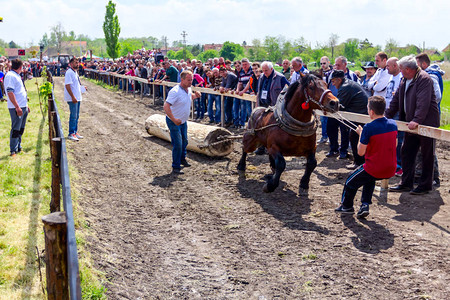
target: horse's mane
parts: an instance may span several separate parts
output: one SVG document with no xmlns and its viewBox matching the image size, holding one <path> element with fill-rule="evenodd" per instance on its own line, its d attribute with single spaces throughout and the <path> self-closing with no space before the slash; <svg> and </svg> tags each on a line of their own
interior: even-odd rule
<svg viewBox="0 0 450 300">
<path fill-rule="evenodd" d="M 290 100 L 296 91 L 299 86 L 304 87 L 309 85 L 311 81 L 314 81 L 319 78 L 312 74 L 304 74 L 306 75 L 300 78 L 302 80 L 298 80 L 291 85 L 290 84 L 285 96 L 286 104 Z"/>
</svg>

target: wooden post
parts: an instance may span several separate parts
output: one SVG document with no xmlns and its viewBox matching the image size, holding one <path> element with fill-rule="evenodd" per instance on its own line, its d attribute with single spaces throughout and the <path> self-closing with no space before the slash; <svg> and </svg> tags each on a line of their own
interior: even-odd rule
<svg viewBox="0 0 450 300">
<path fill-rule="evenodd" d="M 42 220 L 44 224 L 45 242 L 46 280 L 47 278 L 47 295 L 49 300 L 69 299 L 68 273 L 67 256 L 67 229 L 66 225 L 67 219 L 65 212 L 57 212 L 44 216 Z"/>
<path fill-rule="evenodd" d="M 135 98 L 136 85 L 136 81 L 134 79 L 133 82 L 134 83 L 133 86 L 133 98 Z"/>
<path fill-rule="evenodd" d="M 153 107 L 155 104 L 155 85 L 156 84 L 152 83 L 153 95 Z"/>
<path fill-rule="evenodd" d="M 48 94 L 48 106 L 49 128 L 49 138 L 50 150 L 52 162 L 52 174 L 51 193 L 50 212 L 60 211 L 60 206 L 61 192 L 60 187 L 61 183 L 60 174 L 60 149 L 61 145 L 60 142 L 60 138 L 58 142 L 58 139 L 55 125 L 56 119 L 56 113 L 54 110 L 54 103 L 52 98 L 52 94 Z"/>
<path fill-rule="evenodd" d="M 386 189 L 388 189 L 389 183 L 389 179 L 382 179 L 381 184 L 381 188 Z"/>
<path fill-rule="evenodd" d="M 126 79 L 126 94 L 128 94 L 128 91 L 129 81 L 130 80 Z"/>
<path fill-rule="evenodd" d="M 163 89 L 163 100 L 162 98 L 163 102 L 166 100 L 166 86 L 164 85 L 162 85 Z"/>
<path fill-rule="evenodd" d="M 140 82 L 140 97 L 142 100 L 143 96 L 143 92 L 144 88 L 143 90 L 144 83 L 142 82 Z"/>
<path fill-rule="evenodd" d="M 222 93 L 221 98 L 221 127 L 224 127 L 225 122 L 224 120 L 225 116 L 224 105 L 224 96 Z"/>
</svg>

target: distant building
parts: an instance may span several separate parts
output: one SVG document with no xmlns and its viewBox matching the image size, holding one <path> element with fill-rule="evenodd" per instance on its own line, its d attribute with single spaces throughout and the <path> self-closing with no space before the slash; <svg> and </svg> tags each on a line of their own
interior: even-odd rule
<svg viewBox="0 0 450 300">
<path fill-rule="evenodd" d="M 204 51 L 211 50 L 215 50 L 219 52 L 220 52 L 221 48 L 222 50 L 223 44 L 217 44 L 211 43 L 213 44 L 205 44 L 203 45 Z"/>
<path fill-rule="evenodd" d="M 18 52 L 19 48 L 5 48 L 6 56 L 10 60 L 14 59 L 19 58 Z"/>
<path fill-rule="evenodd" d="M 44 56 L 52 57 L 56 57 L 60 54 L 65 54 L 72 55 L 78 57 L 82 56 L 87 50 L 87 42 L 85 41 L 65 41 L 61 43 L 61 50 L 60 48 L 59 52 L 57 47 L 48 47 L 43 53 Z"/>
</svg>

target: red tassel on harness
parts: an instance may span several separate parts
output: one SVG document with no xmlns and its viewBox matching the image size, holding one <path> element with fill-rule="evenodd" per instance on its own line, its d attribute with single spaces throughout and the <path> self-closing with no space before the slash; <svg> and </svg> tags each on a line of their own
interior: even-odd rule
<svg viewBox="0 0 450 300">
<path fill-rule="evenodd" d="M 302 109 L 304 110 L 308 110 L 309 108 L 309 102 L 305 102 L 301 104 Z"/>
</svg>

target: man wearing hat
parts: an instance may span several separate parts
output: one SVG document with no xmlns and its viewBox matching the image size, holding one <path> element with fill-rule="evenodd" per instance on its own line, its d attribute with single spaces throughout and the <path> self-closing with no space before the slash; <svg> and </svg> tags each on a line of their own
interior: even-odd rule
<svg viewBox="0 0 450 300">
<path fill-rule="evenodd" d="M 358 83 L 346 78 L 343 70 L 335 70 L 331 76 L 331 81 L 338 90 L 337 98 L 342 107 L 341 110 L 344 111 L 362 114 L 367 114 L 367 108 L 368 98 L 364 90 Z M 347 147 L 349 140 L 351 146 L 354 159 L 354 164 L 347 166 L 350 169 L 354 169 L 364 163 L 364 157 L 358 155 L 357 146 L 359 138 L 358 134 L 352 130 L 349 133 L 349 129 L 344 124 L 340 123 L 339 126 L 341 130 L 341 148 L 339 149 L 340 157 L 347 156 Z M 337 151 L 338 147 L 337 134 L 338 127 L 336 126 L 326 128 L 328 131 L 332 130 L 334 134 L 329 133 L 331 151 Z"/>
<path fill-rule="evenodd" d="M 373 90 L 368 88 L 369 80 L 372 78 L 376 71 L 375 63 L 372 61 L 368 61 L 365 66 L 361 66 L 361 68 L 367 73 L 361 78 L 361 82 L 360 83 L 363 89 L 368 97 L 372 96 L 373 92 Z"/>
</svg>

